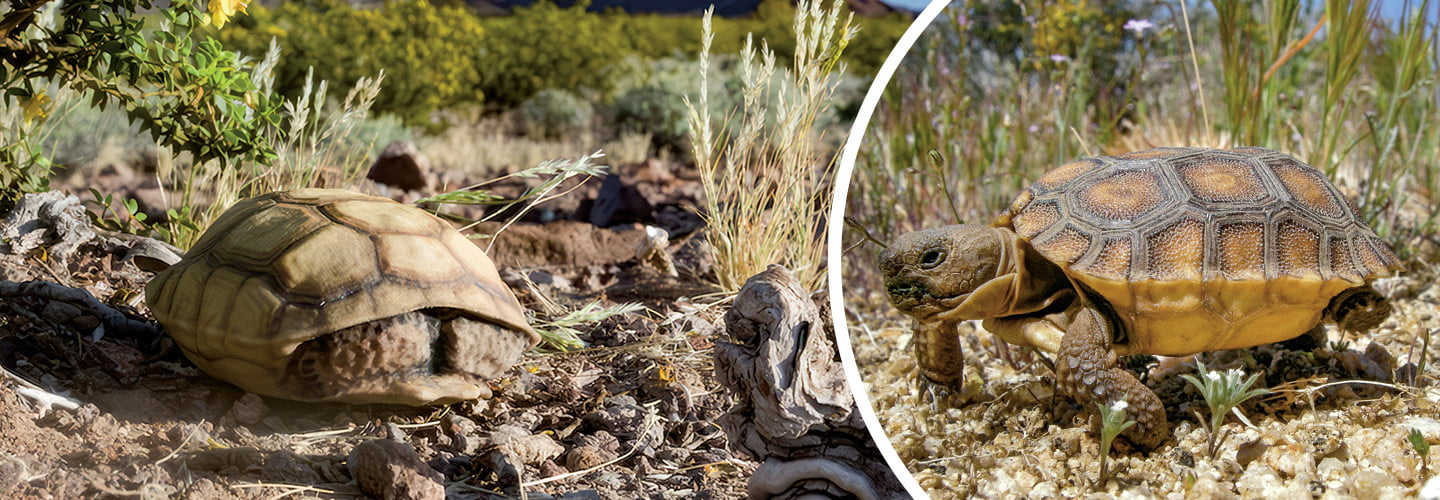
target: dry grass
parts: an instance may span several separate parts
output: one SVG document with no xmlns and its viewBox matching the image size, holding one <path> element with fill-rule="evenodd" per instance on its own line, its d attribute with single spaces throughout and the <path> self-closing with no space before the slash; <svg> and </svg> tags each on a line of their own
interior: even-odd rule
<svg viewBox="0 0 1440 500">
<path fill-rule="evenodd" d="M 436 169 L 477 174 L 484 177 L 491 177 L 500 172 L 519 166 L 535 165 L 554 158 L 569 158 L 587 155 L 601 149 L 612 164 L 626 164 L 642 162 L 650 155 L 651 139 L 648 134 L 623 133 L 611 140 L 598 139 L 609 135 L 599 130 L 592 130 L 557 139 L 521 137 L 512 133 L 516 128 L 509 116 L 480 119 L 452 127 L 439 135 L 422 137 L 416 141 L 419 148 L 426 153 Z"/>
<path fill-rule="evenodd" d="M 782 264 L 792 270 L 808 290 L 822 286 L 826 235 L 824 216 L 830 204 L 829 181 L 833 168 L 833 159 L 823 147 L 823 133 L 816 121 L 828 108 L 844 68 L 837 68 L 838 56 L 856 33 L 849 18 L 840 21 L 840 2 L 833 2 L 828 10 L 816 2 L 802 1 L 797 9 L 794 28 L 797 39 L 795 58 L 788 74 L 777 69 L 776 54 L 763 43 L 758 47 L 748 38 L 739 59 L 744 91 L 741 103 L 726 116 L 713 116 L 709 99 L 709 46 L 714 37 L 709 11 L 703 21 L 705 36 L 701 56 L 701 90 L 695 102 L 688 101 L 694 157 L 701 171 L 706 197 L 705 217 L 717 261 L 716 268 L 722 290 L 738 291 L 746 279 L 772 264 Z M 777 118 L 774 126 L 767 126 L 767 115 Z"/>
<path fill-rule="evenodd" d="M 960 222 L 986 223 L 1042 172 L 1086 155 L 1119 153 L 1161 146 L 1260 146 L 1285 151 L 1326 171 L 1408 263 L 1414 276 L 1395 281 L 1409 288 L 1389 321 L 1354 345 L 1380 344 L 1399 361 L 1420 363 L 1418 385 L 1432 384 L 1437 372 L 1414 354 L 1434 349 L 1423 341 L 1436 328 L 1433 277 L 1437 246 L 1435 213 L 1440 206 L 1440 112 L 1440 42 L 1417 16 L 1393 25 L 1375 20 L 1365 7 L 1336 1 L 1330 27 L 1345 34 L 1304 40 L 1318 22 L 1318 13 L 1303 8 L 1289 22 L 1273 15 L 1296 5 L 1236 3 L 1226 32 L 1213 11 L 1191 12 L 1188 26 L 1177 3 L 1135 47 L 1122 51 L 1138 73 L 1122 74 L 1127 112 L 1118 128 L 1089 106 L 1089 89 L 1103 88 L 1083 56 L 1053 63 L 1047 54 L 1025 54 L 1016 65 L 978 49 L 974 3 L 957 2 L 928 29 L 892 82 L 865 137 L 850 189 L 846 214 L 883 241 L 910 230 Z M 1049 402 L 1049 371 L 982 332 L 960 334 L 969 361 L 967 391 L 944 404 L 934 402 L 916 380 L 911 350 L 909 321 L 891 308 L 878 279 L 878 245 L 864 243 L 861 231 L 846 231 L 845 247 L 860 246 L 845 255 L 846 312 L 867 388 L 893 442 L 931 494 L 997 496 L 1021 490 L 1037 496 L 1079 497 L 1098 491 L 1113 494 L 1262 496 L 1256 485 L 1310 494 L 1294 475 L 1265 480 L 1261 460 L 1236 468 L 1234 454 L 1181 467 L 1176 460 L 1203 457 L 1205 432 L 1173 406 L 1180 442 L 1149 454 L 1121 454 L 1116 464 L 1117 481 L 1094 487 L 1099 447 L 1073 409 Z M 1354 457 L 1339 459 L 1341 474 L 1317 474 L 1330 492 L 1365 497 L 1380 493 L 1346 477 L 1365 474 L 1412 496 L 1425 478 L 1408 476 L 1410 455 L 1399 453 L 1408 418 L 1421 414 L 1433 419 L 1434 393 L 1409 390 L 1375 400 L 1340 397 L 1308 412 L 1268 403 L 1267 416 L 1223 446 L 1231 452 L 1262 437 L 1309 435 L 1342 429 Z M 1250 61 L 1226 61 L 1221 42 L 1245 49 Z M 1207 356 L 1243 363 L 1250 351 L 1230 351 Z M 1329 355 L 1350 360 L 1360 352 L 1354 348 Z M 1435 2 L 1417 2 L 1415 7 L 1435 12 Z M 1366 460 L 1395 464 L 1382 472 Z M 1202 404 L 1197 395 L 1184 404 Z"/>
</svg>

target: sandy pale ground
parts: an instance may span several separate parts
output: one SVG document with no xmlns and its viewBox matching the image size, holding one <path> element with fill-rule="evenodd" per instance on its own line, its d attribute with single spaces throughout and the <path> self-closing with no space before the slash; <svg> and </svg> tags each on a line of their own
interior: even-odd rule
<svg viewBox="0 0 1440 500">
<path fill-rule="evenodd" d="M 1430 345 L 1428 356 L 1423 356 L 1425 333 L 1440 331 L 1440 287 L 1434 282 L 1439 267 L 1413 269 L 1410 274 L 1380 283 L 1397 308 L 1386 323 L 1363 338 L 1330 330 L 1331 345 L 1302 353 L 1271 346 L 1207 353 L 1198 357 L 1210 368 L 1264 372 L 1259 384 L 1276 391 L 1239 406 L 1249 424 L 1232 415 L 1223 428 L 1227 436 L 1213 459 L 1207 452 L 1209 412 L 1200 394 L 1179 376 L 1196 371 L 1193 358 L 1152 359 L 1145 382 L 1163 398 L 1173 429 L 1173 438 L 1152 452 L 1139 452 L 1119 441 L 1111 454 L 1112 477 L 1103 485 L 1094 485 L 1099 472 L 1099 439 L 1089 431 L 1088 415 L 1067 398 L 1054 396 L 1054 375 L 1042 358 L 1002 344 L 985 331 L 961 333 L 967 360 L 965 390 L 936 396 L 920 382 L 911 353 L 909 320 L 884 304 L 852 303 L 850 330 L 868 392 L 895 448 L 919 483 L 935 498 L 1111 498 L 1413 498 L 1434 473 L 1408 441 L 1410 429 L 1418 429 L 1429 444 L 1440 444 L 1440 369 L 1435 368 L 1440 346 Z"/>
</svg>

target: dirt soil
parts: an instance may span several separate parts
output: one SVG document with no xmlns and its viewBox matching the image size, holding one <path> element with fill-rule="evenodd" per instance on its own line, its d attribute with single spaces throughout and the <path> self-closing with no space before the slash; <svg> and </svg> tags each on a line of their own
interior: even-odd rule
<svg viewBox="0 0 1440 500">
<path fill-rule="evenodd" d="M 1068 398 L 1056 397 L 1054 372 L 1040 356 L 1005 345 L 971 321 L 960 335 L 967 358 L 965 389 L 957 392 L 935 391 L 920 381 L 912 355 L 910 321 L 891 308 L 879 293 L 860 291 L 848 298 L 851 336 L 868 393 L 895 449 L 921 486 L 934 498 L 1363 498 L 1414 498 L 1436 470 L 1408 442 L 1411 429 L 1419 430 L 1428 444 L 1440 444 L 1440 370 L 1435 364 L 1440 348 L 1425 339 L 1440 331 L 1440 285 L 1435 284 L 1439 266 L 1412 263 L 1407 276 L 1385 280 L 1377 285 L 1396 305 L 1394 314 L 1381 327 L 1360 338 L 1329 330 L 1330 345 L 1301 352 L 1270 346 L 1201 354 L 1197 357 L 1211 370 L 1239 369 L 1264 375 L 1258 385 L 1275 391 L 1239 406 L 1249 423 L 1228 416 L 1219 452 L 1212 458 L 1207 449 L 1209 411 L 1197 390 L 1179 376 L 1196 372 L 1194 359 L 1134 357 L 1130 363 L 1166 404 L 1174 437 L 1152 452 L 1137 451 L 1119 439 L 1110 456 L 1111 478 L 1099 486 L 1099 442 L 1086 413 Z"/>
<path fill-rule="evenodd" d="M 61 320 L 53 303 L 31 297 L 0 297 L 0 364 L 48 392 L 71 397 L 82 405 L 71 410 L 10 379 L 0 383 L 0 495 L 9 498 L 225 498 L 266 499 L 282 497 L 363 498 L 346 460 L 361 442 L 388 438 L 412 445 L 420 460 L 439 472 L 448 498 L 684 498 L 740 498 L 754 464 L 728 452 L 726 435 L 713 422 L 731 403 L 715 381 L 710 359 L 725 308 L 676 297 L 706 293 L 704 251 L 690 238 L 677 238 L 670 247 L 682 274 L 675 279 L 637 262 L 632 253 L 550 265 L 536 252 L 495 257 L 523 304 L 532 311 L 564 310 L 598 298 L 608 306 L 618 297 L 647 304 L 648 311 L 616 317 L 580 329 L 588 348 L 568 353 L 531 352 L 503 378 L 492 381 L 493 399 L 421 408 L 379 405 L 307 404 L 250 395 L 199 371 L 161 334 L 95 330 L 92 325 Z M 87 290 L 102 301 L 148 321 L 141 292 L 151 273 L 139 270 L 116 249 L 92 243 L 63 265 L 44 255 L 0 256 L 0 280 L 46 280 Z M 553 233 L 568 246 L 599 229 L 521 230 L 515 234 Z M 544 244 L 515 244 L 515 248 L 541 248 Z M 627 226 L 618 231 L 628 234 L 640 228 Z"/>
</svg>

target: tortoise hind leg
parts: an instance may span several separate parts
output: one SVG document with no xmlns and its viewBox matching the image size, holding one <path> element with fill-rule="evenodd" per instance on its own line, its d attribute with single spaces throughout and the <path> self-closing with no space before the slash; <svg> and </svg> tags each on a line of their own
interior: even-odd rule
<svg viewBox="0 0 1440 500">
<path fill-rule="evenodd" d="M 1392 307 L 1389 301 L 1371 286 L 1359 286 L 1342 291 L 1331 300 L 1325 311 L 1326 317 L 1335 322 L 1342 330 L 1350 332 L 1365 332 L 1378 326 L 1392 313 Z"/>
<path fill-rule="evenodd" d="M 1329 341 L 1327 333 L 1323 324 L 1317 324 L 1305 333 L 1294 338 L 1280 342 L 1279 344 L 1282 348 L 1294 351 L 1314 351 L 1328 345 Z"/>
<path fill-rule="evenodd" d="M 1156 448 L 1169 434 L 1169 425 L 1164 408 L 1159 398 L 1130 372 L 1122 368 L 1110 342 L 1112 336 L 1110 323 L 1093 308 L 1083 308 L 1062 339 L 1057 363 L 1059 380 L 1063 391 L 1094 412 L 1096 403 L 1111 406 L 1122 400 L 1127 403 L 1127 412 L 1137 424 L 1126 433 L 1127 439 L 1145 448 Z"/>
</svg>

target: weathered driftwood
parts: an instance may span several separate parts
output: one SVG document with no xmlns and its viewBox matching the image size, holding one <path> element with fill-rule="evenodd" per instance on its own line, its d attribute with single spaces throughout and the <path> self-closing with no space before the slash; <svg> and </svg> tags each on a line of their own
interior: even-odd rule
<svg viewBox="0 0 1440 500">
<path fill-rule="evenodd" d="M 96 236 L 82 204 L 77 197 L 54 191 L 26 194 L 0 225 L 0 252 L 12 254 L 24 254 L 47 244 L 49 254 L 62 264 L 82 245 Z"/>
<path fill-rule="evenodd" d="M 67 195 L 58 191 L 26 194 L 0 224 L 0 253 L 24 255 L 44 246 L 48 254 L 61 264 L 57 269 L 65 269 L 64 265 L 83 245 L 92 244 L 107 252 L 124 252 L 123 260 L 133 260 L 140 269 L 155 272 L 168 267 L 179 261 L 184 252 L 175 247 L 152 238 L 97 229 L 93 227 L 82 202 L 75 195 Z"/>
<path fill-rule="evenodd" d="M 739 344 L 719 342 L 715 349 L 716 376 L 736 399 L 735 408 L 718 419 L 735 449 L 763 463 L 749 481 L 750 498 L 855 497 L 864 499 L 905 497 L 903 489 L 876 448 L 856 408 L 835 348 L 834 332 L 830 322 L 789 271 L 773 264 L 769 269 L 748 279 L 725 318 L 727 330 Z"/>
</svg>

